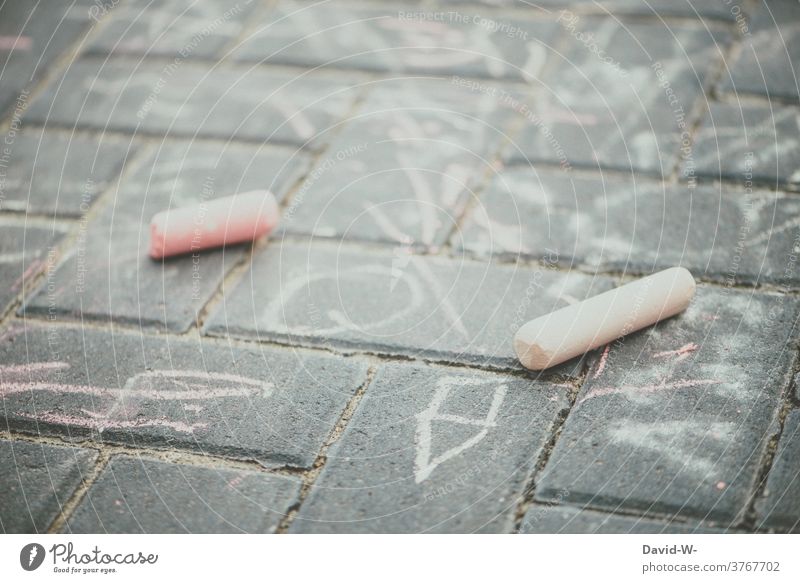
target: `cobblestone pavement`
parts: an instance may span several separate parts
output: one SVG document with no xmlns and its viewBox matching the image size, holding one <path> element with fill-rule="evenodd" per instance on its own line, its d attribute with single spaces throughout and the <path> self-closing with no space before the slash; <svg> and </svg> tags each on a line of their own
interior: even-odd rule
<svg viewBox="0 0 800 583">
<path fill-rule="evenodd" d="M 383 2 L 132 0 L 6 0 L 0 9 L 0 463 L 0 530 L 7 532 L 800 532 L 800 396 L 797 322 L 800 294 L 800 95 L 793 65 L 800 62 L 800 4 L 793 1 L 719 0 L 598 0 Z M 515 360 L 510 339 L 524 321 L 674 264 L 689 268 L 700 284 L 687 312 L 545 372 L 530 374 Z M 270 188 L 282 203 L 282 224 L 269 240 L 160 261 L 146 257 L 150 219 L 156 212 L 256 188 Z"/>
</svg>

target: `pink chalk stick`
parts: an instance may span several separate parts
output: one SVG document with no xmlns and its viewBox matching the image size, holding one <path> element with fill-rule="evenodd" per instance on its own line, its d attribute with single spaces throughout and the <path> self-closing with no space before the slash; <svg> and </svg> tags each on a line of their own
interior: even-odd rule
<svg viewBox="0 0 800 583">
<path fill-rule="evenodd" d="M 151 238 L 149 252 L 150 258 L 157 259 L 212 248 L 254 240 L 271 232 L 278 223 L 279 213 L 277 202 L 273 194 L 268 191 L 254 191 L 217 199 L 189 207 L 159 212 L 152 218 L 150 226 Z"/>
</svg>

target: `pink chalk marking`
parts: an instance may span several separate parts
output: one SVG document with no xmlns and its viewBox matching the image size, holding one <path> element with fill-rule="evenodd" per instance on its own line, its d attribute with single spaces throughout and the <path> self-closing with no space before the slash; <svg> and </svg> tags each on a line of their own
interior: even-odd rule
<svg viewBox="0 0 800 583">
<path fill-rule="evenodd" d="M 715 484 L 716 489 L 721 490 L 725 489 L 727 485 L 726 482 L 722 481 L 720 481 Z"/>
<path fill-rule="evenodd" d="M 599 361 L 597 369 L 591 378 L 595 379 L 598 378 L 602 373 L 606 367 L 611 345 L 609 342 L 605 347 Z"/>
<path fill-rule="evenodd" d="M 44 371 L 69 369 L 70 365 L 64 362 L 55 361 L 51 362 L 41 362 L 18 365 L 12 365 L 0 366 L 0 375 L 7 374 L 30 374 Z"/>
<path fill-rule="evenodd" d="M 654 358 L 661 358 L 669 356 L 677 356 L 676 361 L 681 361 L 687 358 L 692 352 L 696 351 L 700 347 L 694 343 L 689 343 L 676 350 L 666 351 L 660 352 L 653 355 Z"/>
<path fill-rule="evenodd" d="M 260 386 L 265 383 L 259 380 L 228 373 L 222 373 L 202 371 L 164 370 L 151 370 L 136 376 L 156 376 L 164 378 L 194 378 L 208 380 L 221 380 L 253 385 L 254 386 Z"/>
<path fill-rule="evenodd" d="M 222 388 L 196 389 L 188 386 L 186 390 L 136 390 L 120 391 L 119 393 L 127 398 L 143 398 L 155 400 L 205 400 L 230 397 L 251 396 L 262 393 L 260 389 L 251 388 L 247 389 L 235 388 Z"/>
<path fill-rule="evenodd" d="M 158 427 L 171 429 L 184 433 L 192 433 L 197 429 L 205 428 L 208 423 L 197 423 L 189 424 L 178 421 L 173 421 L 162 418 L 158 419 L 114 420 L 101 413 L 97 413 L 86 410 L 82 410 L 86 418 L 50 411 L 41 412 L 37 415 L 23 415 L 32 420 L 55 424 L 81 427 L 101 432 L 110 429 L 132 429 L 144 427 Z"/>
<path fill-rule="evenodd" d="M 108 389 L 98 387 L 55 383 L 39 381 L 17 382 L 10 382 L 0 381 L 0 397 L 4 397 L 13 394 L 35 391 L 43 391 L 66 394 L 73 393 L 97 396 L 112 396 L 113 392 Z"/>
<path fill-rule="evenodd" d="M 228 487 L 233 488 L 237 486 L 241 483 L 243 479 L 243 475 L 238 475 L 231 479 L 228 483 Z"/>
<path fill-rule="evenodd" d="M 213 373 L 209 376 L 197 376 L 201 374 L 190 371 L 174 371 L 175 374 L 163 371 L 155 371 L 130 378 L 124 389 L 113 389 L 91 386 L 67 384 L 44 381 L 15 381 L 9 382 L 0 380 L 0 396 L 32 391 L 44 391 L 58 393 L 73 393 L 116 398 L 164 400 L 207 400 L 221 398 L 263 395 L 272 388 L 271 383 L 263 383 L 255 380 L 224 373 Z M 184 384 L 185 389 L 155 389 L 135 388 L 130 384 L 146 375 L 169 379 L 172 375 L 181 378 L 200 378 L 206 380 L 223 380 L 249 385 L 246 387 L 210 387 L 203 385 Z M 31 365 L 20 365 L 0 368 L 0 374 L 5 373 L 15 374 L 70 367 L 65 363 L 35 363 Z"/>
<path fill-rule="evenodd" d="M 22 36 L 0 35 L 0 50 L 22 50 L 27 51 L 32 48 L 32 38 L 29 36 Z"/>
<path fill-rule="evenodd" d="M 40 260 L 35 258 L 28 267 L 18 279 L 14 283 L 11 288 L 11 291 L 15 292 L 19 290 L 23 286 L 24 282 L 30 278 L 44 263 Z"/>
<path fill-rule="evenodd" d="M 46 391 L 60 393 L 76 393 L 96 396 L 123 397 L 130 399 L 147 399 L 168 401 L 173 400 L 206 400 L 229 397 L 251 396 L 261 391 L 256 389 L 217 388 L 198 390 L 131 390 L 109 389 L 96 387 L 40 382 L 31 382 L 27 383 L 0 383 L 0 395 L 30 391 Z"/>
<path fill-rule="evenodd" d="M 674 390 L 693 387 L 720 384 L 722 381 L 708 379 L 709 380 L 689 380 L 677 381 L 669 383 L 664 382 L 657 385 L 649 385 L 640 387 L 630 386 L 601 388 L 592 390 L 583 398 L 577 404 L 579 405 L 589 400 L 597 397 L 623 393 L 652 393 L 664 390 Z"/>
<path fill-rule="evenodd" d="M 188 207 L 160 212 L 153 217 L 150 226 L 151 239 L 149 253 L 151 258 L 158 259 L 226 245 L 247 242 L 266 235 L 274 229 L 278 222 L 279 212 L 277 202 L 273 194 L 268 191 L 254 191 L 216 199 L 212 201 Z"/>
<path fill-rule="evenodd" d="M 157 370 L 138 374 L 128 380 L 124 388 L 126 396 L 151 398 L 155 400 L 190 400 L 197 399 L 202 400 L 227 397 L 262 395 L 266 397 L 273 387 L 271 383 L 227 373 L 211 373 L 203 371 L 163 371 Z M 168 381 L 183 387 L 183 390 L 158 388 L 152 389 L 136 387 L 137 384 L 149 378 L 155 378 Z M 206 384 L 197 381 L 217 382 L 221 381 L 244 385 L 246 387 L 210 387 Z M 188 379 L 188 382 L 182 382 L 178 379 Z"/>
</svg>

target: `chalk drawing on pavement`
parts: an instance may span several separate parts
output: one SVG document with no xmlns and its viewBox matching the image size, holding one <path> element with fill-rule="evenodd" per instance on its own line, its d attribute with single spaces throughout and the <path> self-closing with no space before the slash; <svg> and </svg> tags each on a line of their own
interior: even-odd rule
<svg viewBox="0 0 800 583">
<path fill-rule="evenodd" d="M 501 383 L 495 387 L 489 411 L 483 419 L 443 413 L 441 409 L 452 390 L 457 387 L 482 385 L 497 382 L 491 379 L 465 379 L 461 377 L 446 377 L 439 380 L 432 400 L 425 410 L 417 414 L 415 473 L 415 481 L 419 484 L 428 478 L 438 466 L 457 456 L 481 442 L 486 436 L 491 428 L 495 427 L 498 413 L 507 392 L 507 385 Z M 477 427 L 479 431 L 460 444 L 445 451 L 439 455 L 432 457 L 431 453 L 432 435 L 432 424 L 436 420 Z"/>
<path fill-rule="evenodd" d="M 188 421 L 143 415 L 137 404 L 165 401 L 181 402 L 184 412 L 199 414 L 204 410 L 200 403 L 228 398 L 268 398 L 273 394 L 274 384 L 230 373 L 183 370 L 153 370 L 137 374 L 129 378 L 122 389 L 66 383 L 46 378 L 48 371 L 70 369 L 70 364 L 62 362 L 36 362 L 23 365 L 0 366 L 0 398 L 37 391 L 61 395 L 72 394 L 100 398 L 97 411 L 81 408 L 68 413 L 58 410 L 41 410 L 34 413 L 20 412 L 20 416 L 37 421 L 87 428 L 100 432 L 110 429 L 127 429 L 143 427 L 162 427 L 185 433 L 208 427 L 207 421 Z"/>
</svg>

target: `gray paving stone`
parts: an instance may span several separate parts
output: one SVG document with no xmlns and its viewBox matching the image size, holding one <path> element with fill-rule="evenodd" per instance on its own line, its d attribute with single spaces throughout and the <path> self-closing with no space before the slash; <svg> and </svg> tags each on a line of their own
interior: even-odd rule
<svg viewBox="0 0 800 583">
<path fill-rule="evenodd" d="M 210 335 L 266 339 L 293 344 L 323 346 L 476 365 L 523 370 L 512 350 L 512 336 L 525 321 L 609 288 L 610 279 L 579 274 L 480 264 L 467 261 L 416 255 L 409 249 L 398 247 L 391 253 L 349 249 L 332 245 L 287 244 L 271 246 L 255 256 L 251 268 L 232 293 L 227 293 L 203 329 Z M 573 360 L 549 371 L 572 375 L 580 371 L 580 360 Z M 487 298 L 491 298 L 491 308 L 487 307 Z"/>
<path fill-rule="evenodd" d="M 20 134 L 9 148 L 9 166 L 2 191 L 5 196 L 0 201 L 0 210 L 46 214 L 57 217 L 79 217 L 87 213 L 97 196 L 105 190 L 118 175 L 126 159 L 134 150 L 126 141 L 103 135 L 70 134 L 58 132 L 27 131 Z"/>
<path fill-rule="evenodd" d="M 368 5 L 341 2 L 312 5 L 283 1 L 277 7 L 271 20 L 260 27 L 234 53 L 235 59 L 307 67 L 326 66 L 352 68 L 383 72 L 443 75 L 451 74 L 521 80 L 537 76 L 556 28 L 553 22 L 531 20 L 516 16 L 492 16 L 475 11 L 462 11 L 410 8 L 402 4 Z"/>
<path fill-rule="evenodd" d="M 298 145 L 307 144 L 347 112 L 356 92 L 345 79 L 316 75 L 297 75 L 264 68 L 212 67 L 187 60 L 178 64 L 121 59 L 85 58 L 72 63 L 63 75 L 52 82 L 31 104 L 22 120 L 72 127 L 83 127 L 195 137 L 212 137 L 242 139 Z"/>
<path fill-rule="evenodd" d="M 216 344 L 194 340 L 58 326 L 28 326 L 9 330 L 0 343 L 4 425 L 19 431 L 129 445 L 188 450 L 236 459 L 254 460 L 268 467 L 309 467 L 366 373 L 364 366 L 339 358 Z"/>
<path fill-rule="evenodd" d="M 568 166 L 598 167 L 668 175 L 677 162 L 683 133 L 691 129 L 690 111 L 707 84 L 707 76 L 713 65 L 722 59 L 722 51 L 728 40 L 726 34 L 699 26 L 656 23 L 621 23 L 614 19 L 600 19 L 573 15 L 562 22 L 568 39 L 568 46 L 542 79 L 543 88 L 535 100 L 522 100 L 515 107 L 526 122 L 505 156 L 510 162 L 527 164 L 543 161 Z"/>
<path fill-rule="evenodd" d="M 756 482 L 769 437 L 775 432 L 782 394 L 795 356 L 792 344 L 798 303 L 786 296 L 701 287 L 687 312 L 612 344 L 604 359 L 591 369 L 536 488 L 539 500 L 559 497 L 563 503 L 684 515 L 733 523 L 742 516 Z"/>
<path fill-rule="evenodd" d="M 800 286 L 800 273 L 794 267 L 800 242 L 796 217 L 800 214 L 800 200 L 792 196 L 720 186 L 701 185 L 691 189 L 687 184 L 667 185 L 648 180 L 548 171 L 520 167 L 501 172 L 481 195 L 461 233 L 454 235 L 454 244 L 479 257 L 523 257 L 543 260 L 555 256 L 562 267 L 647 273 L 678 265 L 686 266 L 695 276 L 724 283 L 769 282 L 789 287 Z"/>
<path fill-rule="evenodd" d="M 697 176 L 745 184 L 764 184 L 774 188 L 800 189 L 800 141 L 797 130 L 800 119 L 800 108 L 781 106 L 777 104 L 750 105 L 719 103 L 711 103 L 694 141 L 691 158 L 683 160 L 681 171 L 684 177 L 691 176 L 693 170 Z"/>
<path fill-rule="evenodd" d="M 474 94 L 455 82 L 423 79 L 381 81 L 335 139 L 299 189 L 284 215 L 283 223 L 287 232 L 339 239 L 348 238 L 428 248 L 440 247 L 454 228 L 473 190 L 490 170 L 505 134 L 504 123 L 508 118 L 495 99 L 487 94 Z"/>
<path fill-rule="evenodd" d="M 637 0 L 542 0 L 541 5 L 546 6 L 551 5 L 558 6 L 569 5 L 571 9 L 579 9 L 596 12 L 602 14 L 609 12 L 613 14 L 626 15 L 695 18 L 702 17 L 723 20 L 734 20 L 733 6 L 727 6 L 723 0 L 649 0 L 645 2 Z M 743 7 L 739 6 L 739 11 Z"/>
<path fill-rule="evenodd" d="M 91 469 L 97 457 L 96 451 L 82 448 L 56 446 L 20 441 L 0 440 L 0 461 L 4 470 L 0 475 L 0 531 L 7 534 L 16 533 L 44 533 L 60 513 L 62 508 Z M 5 374 L 1 374 L 0 382 L 6 381 Z"/>
<path fill-rule="evenodd" d="M 62 531 L 74 533 L 272 533 L 290 507 L 297 502 L 301 481 L 296 478 L 250 471 L 200 467 L 129 456 L 113 456 L 109 465 L 90 489 Z"/>
<path fill-rule="evenodd" d="M 0 91 L 0 112 L 16 110 L 20 104 L 23 109 L 28 102 L 31 87 L 48 69 L 54 60 L 68 51 L 70 46 L 78 42 L 89 28 L 90 19 L 88 11 L 94 0 L 53 0 L 46 3 L 31 2 L 27 0 L 5 0 L 0 7 L 0 36 L 4 40 L 0 49 L 1 76 Z"/>
<path fill-rule="evenodd" d="M 57 244 L 64 235 L 64 227 L 56 224 L 46 226 L 8 217 L 0 217 L 0 313 L 4 313 L 11 302 L 21 294 L 24 298 L 32 292 L 32 281 L 55 261 Z"/>
<path fill-rule="evenodd" d="M 86 50 L 91 53 L 99 53 L 173 56 L 181 59 L 194 57 L 211 58 L 219 55 L 224 46 L 238 35 L 258 4 L 252 0 L 241 0 L 232 3 L 200 2 L 193 0 L 154 0 L 143 4 L 136 2 L 122 3 L 114 9 Z"/>
<path fill-rule="evenodd" d="M 328 452 L 328 461 L 291 527 L 296 532 L 509 532 L 513 527 L 514 515 L 520 496 L 559 414 L 567 408 L 566 387 L 528 380 L 523 378 L 439 368 L 391 364 L 381 370 L 369 388 L 339 442 Z"/>
<path fill-rule="evenodd" d="M 618 514 L 610 514 L 568 506 L 557 506 L 534 505 L 526 513 L 520 528 L 521 534 L 702 534 L 717 534 L 727 532 L 727 530 L 695 524 L 688 524 L 677 522 L 661 521 Z"/>
<path fill-rule="evenodd" d="M 746 22 L 747 26 L 738 57 L 722 75 L 721 90 L 726 92 L 759 95 L 796 102 L 800 101 L 800 91 L 798 87 L 796 63 L 800 57 L 800 5 L 793 1 L 770 2 L 759 0 L 757 9 Z"/>
<path fill-rule="evenodd" d="M 192 142 L 165 142 L 150 153 L 134 172 L 122 180 L 111 203 L 82 231 L 76 244 L 25 308 L 28 313 L 86 320 L 114 321 L 142 326 L 155 326 L 183 332 L 195 322 L 198 313 L 217 290 L 225 275 L 242 257 L 246 244 L 154 261 L 147 255 L 150 237 L 149 224 L 152 216 L 161 210 L 180 207 L 249 190 L 268 188 L 281 198 L 307 164 L 306 155 L 288 149 L 196 141 Z"/>
<path fill-rule="evenodd" d="M 778 529 L 782 531 L 800 532 L 800 471 L 797 461 L 800 457 L 800 410 L 794 410 L 786 417 L 782 434 L 762 498 L 756 502 L 757 520 L 758 526 Z"/>
<path fill-rule="evenodd" d="M 733 5 L 727 6 L 723 0 L 648 0 L 644 2 L 640 0 L 537 0 L 533 2 L 529 0 L 442 0 L 442 4 L 475 4 L 491 7 L 509 7 L 529 9 L 538 7 L 548 11 L 555 9 L 568 10 L 584 14 L 595 13 L 602 15 L 609 13 L 617 15 L 652 16 L 694 18 L 702 17 L 717 20 L 732 20 L 736 17 L 731 11 Z M 737 5 L 739 11 L 743 8 Z"/>
</svg>

